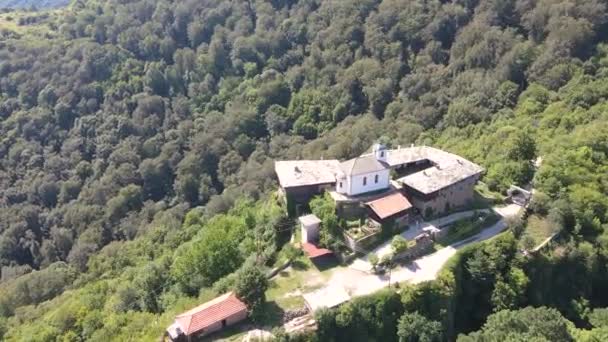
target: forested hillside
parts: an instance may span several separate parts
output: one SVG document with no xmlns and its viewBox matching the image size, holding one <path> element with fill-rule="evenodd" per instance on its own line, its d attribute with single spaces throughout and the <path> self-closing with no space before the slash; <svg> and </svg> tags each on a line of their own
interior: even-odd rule
<svg viewBox="0 0 608 342">
<path fill-rule="evenodd" d="M 515 257 L 516 240 L 466 253 L 452 271 L 452 297 L 433 309 L 428 302 L 402 299 L 402 305 L 440 322 L 447 338 L 480 329 L 491 312 L 528 306 L 551 306 L 581 329 L 602 324 L 590 320 L 592 308 L 608 306 L 606 261 L 608 256 L 608 33 L 607 2 L 602 0 L 300 0 L 247 1 L 195 0 L 82 0 L 58 13 L 32 12 L 5 13 L 0 16 L 0 290 L 0 335 L 7 340 L 156 340 L 176 313 L 234 285 L 236 271 L 255 262 L 270 266 L 276 261 L 290 223 L 272 197 L 275 158 L 349 158 L 364 152 L 375 140 L 396 145 L 431 144 L 464 156 L 486 167 L 485 183 L 495 192 L 533 180 L 538 191 L 531 206 L 535 216 L 562 230 L 558 247 L 534 259 Z M 363 326 L 352 317 L 333 321 L 353 339 L 383 337 L 357 334 L 352 329 Z M 489 326 L 464 338 L 477 340 L 501 327 Z M 397 324 L 382 329 L 396 340 Z M 515 240 L 525 223 L 514 224 Z M 540 156 L 543 160 L 537 171 L 532 162 Z"/>
</svg>

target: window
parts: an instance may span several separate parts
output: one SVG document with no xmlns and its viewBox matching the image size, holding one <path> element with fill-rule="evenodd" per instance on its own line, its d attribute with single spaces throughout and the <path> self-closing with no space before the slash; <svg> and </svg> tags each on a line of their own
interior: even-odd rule
<svg viewBox="0 0 608 342">
<path fill-rule="evenodd" d="M 384 151 L 381 151 L 380 156 L 382 159 L 384 156 Z"/>
<path fill-rule="evenodd" d="M 339 188 L 342 188 L 342 182 L 339 182 Z"/>
<path fill-rule="evenodd" d="M 377 175 L 375 175 L 374 179 L 375 183 L 378 183 L 379 179 L 379 176 Z"/>
<path fill-rule="evenodd" d="M 364 177 L 363 180 L 363 186 L 366 186 L 367 182 L 367 177 Z"/>
</svg>

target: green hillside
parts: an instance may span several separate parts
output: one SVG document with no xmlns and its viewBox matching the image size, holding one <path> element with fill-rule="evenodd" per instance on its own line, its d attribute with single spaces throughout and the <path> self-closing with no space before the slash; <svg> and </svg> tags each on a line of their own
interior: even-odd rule
<svg viewBox="0 0 608 342">
<path fill-rule="evenodd" d="M 505 340 L 605 340 L 608 324 L 603 308 L 608 306 L 608 82 L 608 4 L 603 0 L 249 0 L 245 1 L 197 0 L 88 0 L 51 12 L 9 12 L 0 15 L 0 339 L 8 341 L 97 341 L 158 340 L 175 315 L 237 285 L 239 276 L 257 268 L 270 268 L 283 259 L 291 221 L 276 200 L 273 161 L 278 159 L 351 158 L 364 152 L 377 140 L 393 146 L 414 144 L 436 146 L 472 160 L 487 169 L 483 179 L 492 192 L 504 192 L 511 185 L 533 183 L 536 191 L 530 208 L 536 223 L 510 222 L 512 230 L 491 241 L 463 250 L 437 281 L 361 299 L 337 310 L 321 313 L 318 333 L 301 339 L 324 341 L 418 341 L 451 340 L 482 341 L 493 335 Z M 518 251 L 527 229 L 541 221 L 560 233 L 558 240 L 538 255 L 524 258 Z M 520 324 L 538 318 L 526 332 Z M 256 322 L 271 324 L 262 314 Z M 415 334 L 429 332 L 426 340 Z"/>
</svg>

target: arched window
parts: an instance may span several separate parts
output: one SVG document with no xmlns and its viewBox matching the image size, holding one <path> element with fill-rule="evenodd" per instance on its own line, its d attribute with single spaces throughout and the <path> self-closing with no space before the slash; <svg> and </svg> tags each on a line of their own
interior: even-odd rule
<svg viewBox="0 0 608 342">
<path fill-rule="evenodd" d="M 367 177 L 364 177 L 363 180 L 363 186 L 366 186 L 367 182 Z"/>
<path fill-rule="evenodd" d="M 375 183 L 378 183 L 379 179 L 379 176 L 377 175 L 375 175 L 374 179 Z"/>
</svg>

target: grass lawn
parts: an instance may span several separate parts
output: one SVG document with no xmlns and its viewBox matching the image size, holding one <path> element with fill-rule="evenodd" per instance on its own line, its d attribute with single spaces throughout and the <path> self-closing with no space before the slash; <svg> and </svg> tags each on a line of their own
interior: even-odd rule
<svg viewBox="0 0 608 342">
<path fill-rule="evenodd" d="M 321 272 L 306 256 L 301 256 L 292 262 L 291 266 L 280 272 L 273 278 L 269 282 L 269 287 L 266 293 L 267 302 L 266 315 L 262 325 L 271 327 L 281 325 L 284 312 L 288 310 L 300 309 L 305 306 L 304 300 L 302 294 L 315 290 L 325 285 L 331 273 L 330 269 L 325 269 Z"/>
<path fill-rule="evenodd" d="M 439 249 L 457 242 L 464 240 L 477 234 L 486 228 L 494 224 L 500 219 L 498 215 L 494 214 L 490 214 L 481 220 L 474 217 L 467 218 L 457 221 L 449 228 L 449 233 L 436 241 L 436 248 Z"/>
<path fill-rule="evenodd" d="M 531 249 L 536 246 L 537 246 L 556 232 L 555 229 L 547 219 L 540 217 L 536 215 L 533 215 L 528 218 L 526 227 L 524 232 L 520 240 L 522 247 L 526 249 Z"/>
<path fill-rule="evenodd" d="M 299 309 L 305 306 L 302 294 L 310 292 L 325 286 L 333 273 L 337 267 L 341 267 L 338 262 L 331 262 L 318 268 L 306 256 L 300 256 L 293 261 L 290 267 L 278 273 L 276 276 L 269 280 L 269 287 L 266 293 L 266 306 L 264 311 L 265 316 L 260 323 L 261 326 L 267 328 L 279 326 L 283 324 L 283 314 L 288 310 Z M 202 341 L 223 341 L 228 342 L 237 341 L 241 341 L 247 331 L 254 327 L 250 321 L 246 321 L 214 334 Z M 276 264 L 281 264 L 278 260 Z"/>
<path fill-rule="evenodd" d="M 230 342 L 242 341 L 246 334 L 252 327 L 248 321 L 245 321 L 226 328 L 222 330 L 204 337 L 199 340 L 205 342 L 215 341 Z"/>
<path fill-rule="evenodd" d="M 304 301 L 301 294 L 311 291 L 324 285 L 327 277 L 313 265 L 308 258 L 302 256 L 293 261 L 291 266 L 270 280 L 269 288 L 266 293 L 268 302 L 275 302 L 277 306 L 284 310 L 295 309 L 300 308 L 304 306 Z"/>
</svg>

